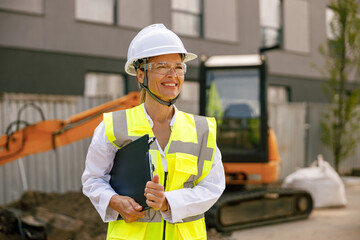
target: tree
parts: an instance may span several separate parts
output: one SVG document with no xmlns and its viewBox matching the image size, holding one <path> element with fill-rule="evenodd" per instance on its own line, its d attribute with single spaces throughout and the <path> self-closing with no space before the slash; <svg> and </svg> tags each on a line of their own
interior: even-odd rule
<svg viewBox="0 0 360 240">
<path fill-rule="evenodd" d="M 323 73 L 329 80 L 324 85 L 324 92 L 329 98 L 330 103 L 328 112 L 324 114 L 321 123 L 321 139 L 324 144 L 332 149 L 335 164 L 335 168 L 339 173 L 339 165 L 342 160 L 352 154 L 355 149 L 357 143 L 360 139 L 360 115 L 356 108 L 359 103 L 360 97 L 360 88 L 358 83 L 352 83 L 349 89 L 349 75 L 354 74 L 359 78 L 360 56 L 360 27 L 359 6 L 357 0 L 332 0 L 328 6 L 333 15 L 330 25 L 330 38 L 327 39 L 327 44 L 320 46 L 320 52 L 325 59 L 325 65 L 323 69 Z"/>
</svg>

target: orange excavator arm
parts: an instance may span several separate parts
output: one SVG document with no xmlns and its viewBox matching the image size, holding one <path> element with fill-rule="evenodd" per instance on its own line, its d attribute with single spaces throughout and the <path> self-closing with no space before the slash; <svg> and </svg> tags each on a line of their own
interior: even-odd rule
<svg viewBox="0 0 360 240">
<path fill-rule="evenodd" d="M 28 155 L 45 152 L 70 143 L 84 139 L 93 135 L 93 133 L 96 127 L 102 120 L 102 114 L 105 112 L 110 112 L 130 108 L 140 104 L 140 95 L 136 92 L 132 92 L 125 96 L 82 112 L 72 116 L 66 120 L 44 120 L 34 124 L 28 125 L 21 129 L 9 134 L 5 134 L 0 137 L 0 165 L 2 165 Z"/>
</svg>

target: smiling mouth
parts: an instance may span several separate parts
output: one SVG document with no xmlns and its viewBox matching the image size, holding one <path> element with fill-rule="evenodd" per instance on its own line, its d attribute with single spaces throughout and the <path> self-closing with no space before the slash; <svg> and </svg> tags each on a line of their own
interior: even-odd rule
<svg viewBox="0 0 360 240">
<path fill-rule="evenodd" d="M 169 87 L 175 87 L 178 85 L 175 83 L 163 83 L 162 85 Z"/>
</svg>

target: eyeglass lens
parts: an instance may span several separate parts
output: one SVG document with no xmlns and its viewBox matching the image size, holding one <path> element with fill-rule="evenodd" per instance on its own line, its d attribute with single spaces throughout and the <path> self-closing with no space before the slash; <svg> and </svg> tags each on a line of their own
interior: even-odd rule
<svg viewBox="0 0 360 240">
<path fill-rule="evenodd" d="M 186 67 L 185 63 L 178 63 L 174 65 L 171 65 L 167 63 L 163 62 L 154 62 L 148 64 L 148 69 L 152 70 L 157 73 L 164 75 L 169 74 L 172 69 L 174 69 L 175 73 L 179 76 L 183 76 L 186 72 Z"/>
</svg>

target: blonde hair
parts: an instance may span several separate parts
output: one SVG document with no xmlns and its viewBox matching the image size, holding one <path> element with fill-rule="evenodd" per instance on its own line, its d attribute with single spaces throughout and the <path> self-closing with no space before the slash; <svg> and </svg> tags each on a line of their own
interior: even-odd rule
<svg viewBox="0 0 360 240">
<path fill-rule="evenodd" d="M 143 87 L 140 92 L 140 100 L 141 104 L 145 102 L 146 96 L 146 91 Z"/>
<path fill-rule="evenodd" d="M 145 89 L 141 87 L 141 84 L 138 78 L 138 75 L 137 77 L 137 82 L 138 88 L 140 91 L 140 102 L 141 104 L 145 102 L 146 96 L 146 91 Z M 137 65 L 138 67 L 136 69 L 140 68 L 141 70 L 141 66 L 144 64 L 142 59 L 141 59 L 136 62 L 138 62 Z"/>
</svg>

